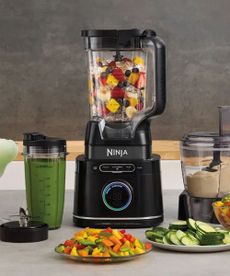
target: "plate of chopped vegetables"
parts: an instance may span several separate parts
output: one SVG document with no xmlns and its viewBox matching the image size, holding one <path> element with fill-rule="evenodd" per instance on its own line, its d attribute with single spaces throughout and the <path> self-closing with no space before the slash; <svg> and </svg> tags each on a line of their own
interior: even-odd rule
<svg viewBox="0 0 230 276">
<path fill-rule="evenodd" d="M 132 260 L 137 257 L 139 257 L 148 253 L 152 250 L 152 244 L 148 242 L 143 242 L 139 239 L 128 233 L 124 230 L 120 230 L 108 228 L 104 229 L 97 229 L 88 227 L 75 233 L 73 237 L 69 239 L 55 247 L 55 252 L 62 256 L 78 261 L 86 262 L 99 263 L 119 262 Z"/>
<path fill-rule="evenodd" d="M 190 252 L 210 252 L 225 251 L 230 250 L 230 232 L 223 228 L 217 227 L 201 221 L 196 221 L 190 218 L 186 221 L 180 220 L 174 221 L 170 223 L 168 228 L 160 227 L 155 227 L 145 232 L 147 239 L 152 242 L 153 246 L 163 249 L 175 251 Z"/>
</svg>

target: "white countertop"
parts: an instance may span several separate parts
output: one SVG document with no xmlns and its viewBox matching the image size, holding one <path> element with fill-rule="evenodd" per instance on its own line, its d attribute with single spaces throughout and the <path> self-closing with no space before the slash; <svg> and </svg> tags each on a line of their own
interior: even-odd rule
<svg viewBox="0 0 230 276">
<path fill-rule="evenodd" d="M 154 248 L 154 250 L 148 254 L 132 261 L 128 262 L 104 265 L 80 263 L 60 257 L 54 251 L 55 246 L 66 239 L 71 237 L 77 228 L 73 226 L 72 221 L 73 191 L 67 191 L 66 193 L 64 217 L 61 229 L 49 231 L 49 240 L 41 242 L 26 244 L 20 244 L 0 242 L 0 249 L 1 253 L 0 262 L 0 275 L 3 276 L 7 275 L 12 276 L 31 275 L 36 276 L 47 275 L 51 276 L 68 275 L 77 275 L 81 276 L 88 275 L 99 276 L 128 275 L 132 276 L 139 275 L 144 276 L 153 275 L 162 276 L 167 275 L 178 276 L 183 275 L 190 276 L 212 276 L 227 275 L 229 272 L 229 262 L 230 252 L 202 253 L 184 253 L 165 251 Z M 0 191 L 0 217 L 6 217 L 17 212 L 18 208 L 25 200 L 25 196 L 24 191 Z M 167 226 L 169 221 L 177 217 L 177 209 L 179 190 L 166 190 L 164 193 L 164 200 L 165 218 L 164 225 Z M 142 239 L 144 238 L 144 229 L 131 229 L 130 232 Z"/>
</svg>

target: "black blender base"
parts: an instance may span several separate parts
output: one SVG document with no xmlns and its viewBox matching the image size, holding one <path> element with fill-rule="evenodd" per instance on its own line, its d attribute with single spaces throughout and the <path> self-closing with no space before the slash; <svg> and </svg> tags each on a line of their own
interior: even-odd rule
<svg viewBox="0 0 230 276">
<path fill-rule="evenodd" d="M 104 228 L 106 227 L 117 228 L 146 228 L 154 226 L 158 226 L 159 224 L 163 222 L 163 214 L 162 216 L 155 218 L 151 219 L 131 220 L 128 219 L 124 221 L 125 220 L 118 220 L 120 219 L 114 220 L 103 220 L 80 218 L 73 217 L 73 221 L 75 225 L 75 226 L 82 227 Z"/>
<path fill-rule="evenodd" d="M 213 211 L 212 204 L 215 201 L 219 199 L 215 198 L 201 198 L 193 197 L 189 196 L 187 192 L 183 191 L 180 195 L 179 198 L 178 215 L 178 219 L 183 220 L 187 220 L 188 218 L 192 218 L 195 220 L 199 220 L 210 223 L 219 224 L 218 220 L 217 220 Z"/>
</svg>

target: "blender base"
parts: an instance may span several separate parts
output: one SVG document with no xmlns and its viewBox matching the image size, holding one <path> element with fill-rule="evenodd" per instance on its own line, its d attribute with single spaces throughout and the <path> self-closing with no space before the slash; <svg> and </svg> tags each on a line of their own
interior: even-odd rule
<svg viewBox="0 0 230 276">
<path fill-rule="evenodd" d="M 179 198 L 178 215 L 178 219 L 183 220 L 187 220 L 188 218 L 192 218 L 195 220 L 199 220 L 210 223 L 219 224 L 218 220 L 217 220 L 213 211 L 212 204 L 215 201 L 219 199 L 215 198 L 203 198 L 193 197 L 189 195 L 186 191 L 184 191 L 180 194 Z"/>
</svg>

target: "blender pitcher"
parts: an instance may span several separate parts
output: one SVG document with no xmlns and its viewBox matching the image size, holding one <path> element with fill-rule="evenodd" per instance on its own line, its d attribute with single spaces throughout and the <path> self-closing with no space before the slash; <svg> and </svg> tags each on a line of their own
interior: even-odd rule
<svg viewBox="0 0 230 276">
<path fill-rule="evenodd" d="M 157 37 L 154 31 L 148 30 L 142 31 L 135 29 L 129 30 L 88 30 L 82 31 L 82 36 L 85 37 L 85 47 L 88 52 L 89 72 L 89 98 L 91 118 L 100 121 L 100 132 L 103 139 L 129 139 L 134 137 L 136 128 L 140 125 L 142 121 L 148 118 L 162 113 L 165 106 L 165 48 L 163 43 L 159 37 Z"/>
<path fill-rule="evenodd" d="M 26 192 L 27 206 L 29 214 L 33 219 L 47 223 L 50 229 L 55 229 L 60 227 L 62 221 L 64 202 L 65 187 L 66 145 L 66 141 L 59 138 L 48 137 L 38 133 L 25 133 L 23 142 L 24 148 L 23 152 L 25 168 Z"/>
</svg>

